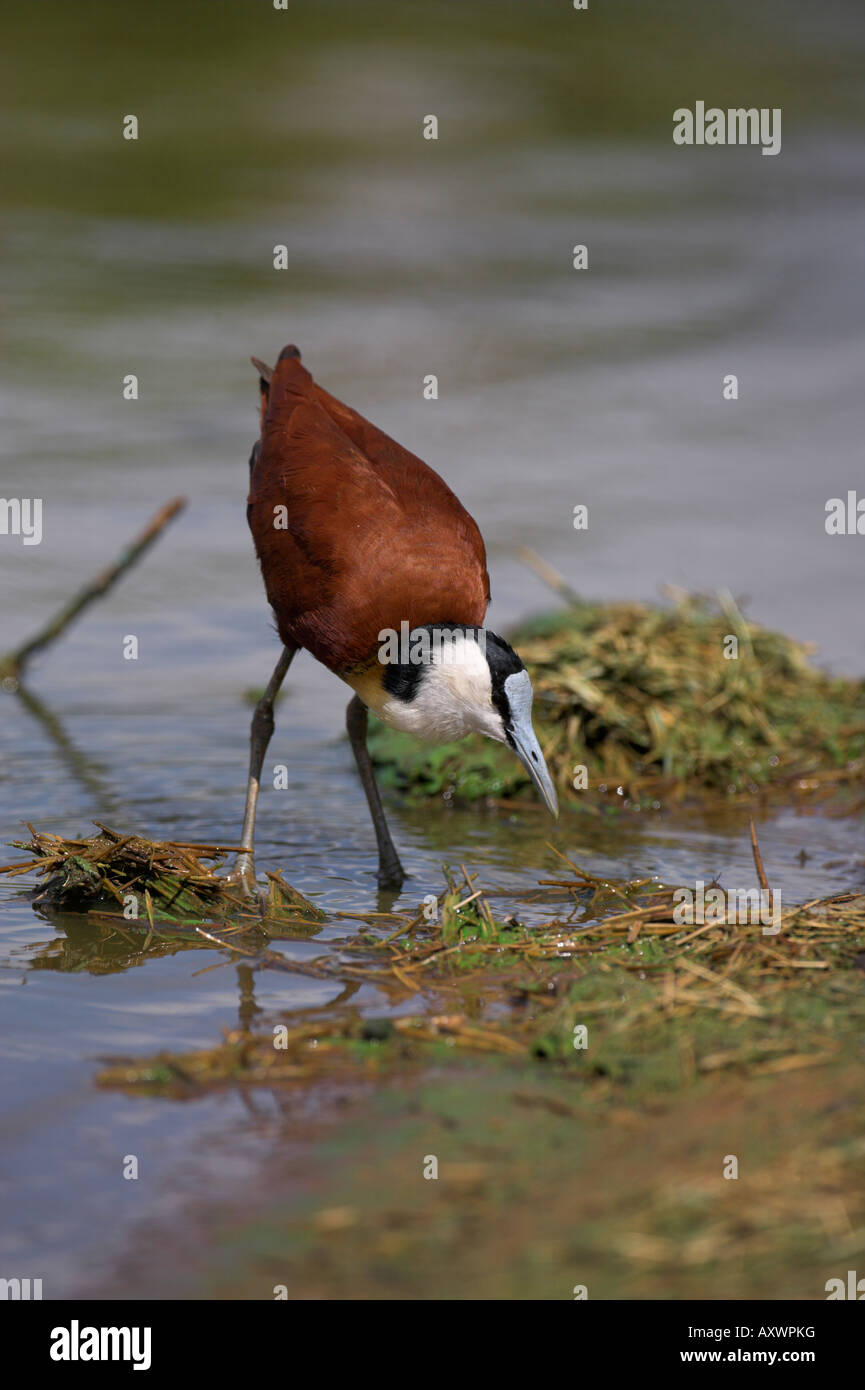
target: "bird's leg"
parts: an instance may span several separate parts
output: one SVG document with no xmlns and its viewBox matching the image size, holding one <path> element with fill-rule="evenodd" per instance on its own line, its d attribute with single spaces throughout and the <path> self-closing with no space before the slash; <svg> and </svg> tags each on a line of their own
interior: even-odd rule
<svg viewBox="0 0 865 1390">
<path fill-rule="evenodd" d="M 285 646 L 263 695 L 256 705 L 251 724 L 249 778 L 241 843 L 242 847 L 227 878 L 227 882 L 239 884 L 247 895 L 252 896 L 255 891 L 254 848 L 254 832 L 261 771 L 265 754 L 274 728 L 273 703 L 297 649 Z"/>
<path fill-rule="evenodd" d="M 367 708 L 356 694 L 347 706 L 346 719 L 347 729 L 358 770 L 368 803 L 376 836 L 379 854 L 378 887 L 399 889 L 406 877 L 388 829 L 366 741 L 368 718 Z"/>
</svg>

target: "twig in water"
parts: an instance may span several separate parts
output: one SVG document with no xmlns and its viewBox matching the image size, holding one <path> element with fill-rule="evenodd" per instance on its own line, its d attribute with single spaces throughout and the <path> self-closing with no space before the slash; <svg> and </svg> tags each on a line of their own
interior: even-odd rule
<svg viewBox="0 0 865 1390">
<path fill-rule="evenodd" d="M 115 562 L 104 570 L 82 589 L 32 638 L 17 649 L 0 659 L 0 680 L 11 682 L 14 690 L 25 665 L 35 653 L 59 637 L 76 617 L 97 598 L 103 596 L 149 547 L 167 525 L 186 505 L 186 498 L 175 498 L 160 509 L 144 529 L 121 554 Z"/>
</svg>

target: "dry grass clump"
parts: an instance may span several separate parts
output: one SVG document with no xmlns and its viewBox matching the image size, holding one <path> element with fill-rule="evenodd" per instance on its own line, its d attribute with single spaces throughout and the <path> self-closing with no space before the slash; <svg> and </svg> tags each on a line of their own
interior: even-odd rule
<svg viewBox="0 0 865 1390">
<path fill-rule="evenodd" d="M 96 821 L 99 834 L 74 840 L 29 827 L 31 840 L 13 842 L 14 847 L 29 852 L 31 859 L 0 868 L 0 873 L 13 876 L 36 872 L 44 879 L 32 902 L 48 910 L 104 914 L 115 902 L 121 911 L 135 898 L 133 919 L 139 916 L 153 926 L 156 920 L 176 924 L 190 924 L 245 915 L 264 925 L 292 916 L 320 919 L 323 915 L 276 873 L 268 874 L 268 889 L 263 904 L 254 907 L 213 867 L 234 851 L 231 847 L 153 840 L 138 835 L 118 833 Z"/>
<path fill-rule="evenodd" d="M 747 621 L 729 597 L 715 604 L 698 597 L 681 596 L 670 609 L 631 603 L 602 605 L 574 602 L 564 610 L 522 626 L 510 636 L 533 678 L 537 732 L 560 796 L 586 803 L 587 791 L 621 792 L 630 799 L 752 796 L 770 785 L 802 793 L 865 781 L 865 682 L 831 677 L 811 666 L 805 645 Z M 384 780 L 417 798 L 442 795 L 447 799 L 507 798 L 529 785 L 527 776 L 509 751 L 479 737 L 431 750 L 378 725 L 371 745 Z M 573 779 L 580 764 L 587 769 L 588 790 L 574 791 Z"/>
</svg>

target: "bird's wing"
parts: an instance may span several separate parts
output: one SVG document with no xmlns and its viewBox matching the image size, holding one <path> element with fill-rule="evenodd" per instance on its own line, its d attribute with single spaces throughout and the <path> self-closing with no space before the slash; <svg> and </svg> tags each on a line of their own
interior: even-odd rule
<svg viewBox="0 0 865 1390">
<path fill-rule="evenodd" d="M 304 646 L 332 670 L 343 671 L 366 661 L 376 652 L 381 630 L 443 622 L 482 625 L 489 597 L 483 542 L 476 524 L 436 473 L 368 422 L 317 387 L 294 351 L 285 349 L 267 385 L 267 402 L 258 454 L 253 467 L 248 514 L 269 597 L 283 640 Z"/>
</svg>

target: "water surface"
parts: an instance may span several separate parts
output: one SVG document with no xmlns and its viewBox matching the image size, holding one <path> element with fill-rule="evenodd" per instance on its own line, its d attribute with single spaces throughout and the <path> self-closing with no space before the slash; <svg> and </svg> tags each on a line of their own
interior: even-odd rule
<svg viewBox="0 0 865 1390">
<path fill-rule="evenodd" d="M 246 462 L 255 432 L 256 384 L 248 354 L 271 359 L 291 340 L 323 382 L 439 469 L 477 518 L 487 539 L 494 600 L 489 622 L 500 629 L 556 601 L 513 555 L 516 544 L 530 544 L 588 597 L 657 599 L 664 585 L 734 592 L 754 619 L 817 645 L 817 659 L 839 673 L 865 671 L 865 542 L 825 535 L 825 500 L 862 487 L 862 114 L 854 83 L 865 43 L 854 5 L 702 6 L 699 27 L 686 7 L 622 5 L 616 17 L 576 16 L 564 6 L 461 5 L 297 5 L 291 18 L 258 5 L 40 6 L 40 24 L 21 6 L 13 20 L 0 105 L 12 138 L 5 188 L 3 295 L 11 325 L 2 351 L 3 495 L 44 498 L 42 545 L 0 536 L 1 647 L 19 643 L 174 494 L 190 504 L 145 562 L 30 670 L 27 687 L 39 703 L 0 696 L 0 842 L 21 837 L 26 821 L 64 834 L 87 833 L 93 818 L 156 837 L 231 842 L 240 834 L 249 712 L 242 692 L 265 682 L 279 651 L 245 525 Z M 97 1056 L 209 1045 L 240 1016 L 329 1005 L 338 986 L 283 974 L 246 978 L 214 950 L 164 955 L 131 967 L 70 920 L 47 921 L 0 881 L 3 1187 L 0 1274 L 43 1277 L 49 1298 L 77 1289 L 139 1223 L 178 1213 L 198 1182 L 235 1195 L 286 1132 L 275 1102 L 226 1093 L 185 1106 L 94 1091 Z M 550 873 L 549 838 L 594 872 L 753 884 L 750 850 L 737 817 L 691 818 L 686 826 L 651 813 L 615 827 L 567 814 L 555 830 L 538 814 L 404 809 L 389 809 L 408 874 L 403 904 L 441 888 L 441 863 L 464 862 L 492 886 L 518 885 Z M 375 908 L 373 837 L 341 727 L 348 690 L 304 655 L 291 668 L 268 761 L 290 766 L 291 788 L 262 792 L 258 856 L 326 908 Z M 760 824 L 766 870 L 789 902 L 864 883 L 861 824 L 785 812 Z M 772 160 L 751 149 L 675 149 L 670 112 L 696 98 L 784 107 L 784 150 Z M 138 143 L 120 140 L 120 118 L 130 110 L 141 118 Z M 124 1154 L 143 1156 L 139 1183 L 121 1181 Z M 318 953 L 343 927 L 284 950 Z M 420 138 L 426 113 L 439 114 L 439 141 Z M 570 268 L 575 243 L 589 246 L 589 271 Z M 140 400 L 122 400 L 122 376 L 139 376 Z M 739 401 L 722 400 L 722 377 L 739 376 Z M 290 270 L 272 270 L 274 244 L 288 246 Z M 573 531 L 575 504 L 589 506 L 589 531 Z M 388 1006 L 370 990 L 353 1002 L 378 1013 Z M 439 400 L 422 399 L 426 374 L 439 376 Z M 122 659 L 125 635 L 139 637 L 139 660 Z"/>
</svg>

